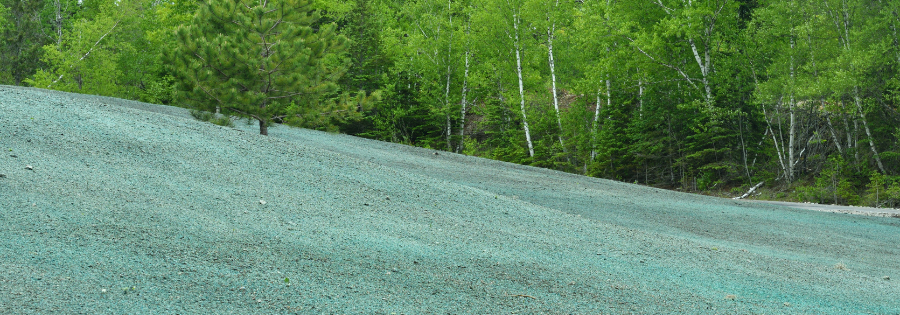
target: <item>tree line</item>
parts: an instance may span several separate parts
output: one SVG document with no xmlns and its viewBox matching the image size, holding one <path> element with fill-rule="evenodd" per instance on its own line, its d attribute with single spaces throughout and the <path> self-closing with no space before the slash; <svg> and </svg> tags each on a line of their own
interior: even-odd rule
<svg viewBox="0 0 900 315">
<path fill-rule="evenodd" d="M 482 0 L 204 1 L 115 0 L 0 0 L 0 83 L 111 96 L 192 108 L 203 118 L 229 124 L 231 115 L 258 120 L 261 129 L 275 122 L 342 133 L 665 188 L 736 196 L 761 185 L 767 198 L 888 207 L 900 206 L 900 6 L 900 1 L 802 0 Z M 204 55 L 198 48 L 251 39 L 257 40 L 212 53 L 221 63 L 201 63 L 187 57 Z M 263 82 L 248 75 L 279 71 L 285 78 L 266 82 L 294 87 L 293 93 L 238 82 Z M 250 23 L 257 15 L 261 21 L 287 21 L 284 30 L 254 31 Z M 289 45 L 260 54 L 264 36 L 282 36 Z M 237 13 L 245 23 L 218 23 L 213 17 Z M 286 13 L 263 17 L 264 8 L 288 4 Z M 204 89 L 202 82 L 222 82 L 217 90 Z M 237 70 L 231 74 L 208 72 L 226 66 Z M 276 52 L 289 49 L 304 52 L 293 55 Z"/>
</svg>

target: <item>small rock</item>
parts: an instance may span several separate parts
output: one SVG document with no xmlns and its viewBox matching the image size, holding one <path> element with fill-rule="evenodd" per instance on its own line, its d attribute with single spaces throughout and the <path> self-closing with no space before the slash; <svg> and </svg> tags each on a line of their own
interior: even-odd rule
<svg viewBox="0 0 900 315">
<path fill-rule="evenodd" d="M 262 205 L 266 205 L 268 203 L 266 202 L 267 201 L 261 200 L 258 202 Z"/>
<path fill-rule="evenodd" d="M 27 165 L 24 167 L 28 170 L 33 170 L 33 167 L 31 165 Z"/>
<path fill-rule="evenodd" d="M 790 307 L 792 305 L 790 304 L 791 303 L 785 302 L 782 304 L 786 307 Z"/>
<path fill-rule="evenodd" d="M 725 298 L 729 300 L 735 300 L 736 298 L 736 296 L 732 294 L 727 294 Z"/>
<path fill-rule="evenodd" d="M 107 289 L 101 289 L 101 293 L 106 293 L 107 291 Z"/>
<path fill-rule="evenodd" d="M 888 276 L 884 276 L 882 279 L 886 281 L 890 280 L 890 277 Z"/>
<path fill-rule="evenodd" d="M 433 155 L 439 155 L 439 153 L 438 152 L 434 152 Z"/>
<path fill-rule="evenodd" d="M 10 155 L 10 157 L 15 158 L 17 158 L 17 155 Z"/>
</svg>

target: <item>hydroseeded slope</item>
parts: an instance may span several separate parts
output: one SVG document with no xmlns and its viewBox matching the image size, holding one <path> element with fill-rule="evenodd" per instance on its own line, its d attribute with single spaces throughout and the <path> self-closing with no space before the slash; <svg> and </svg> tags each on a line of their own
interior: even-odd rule
<svg viewBox="0 0 900 315">
<path fill-rule="evenodd" d="M 684 194 L 469 157 L 351 137 L 283 127 L 271 128 L 272 137 L 260 137 L 252 127 L 226 128 L 192 120 L 182 109 L 100 97 L 0 86 L 0 198 L 0 313 L 188 313 L 247 314 L 298 313 L 426 314 L 431 313 L 672 314 L 900 314 L 900 220 L 814 212 Z"/>
</svg>

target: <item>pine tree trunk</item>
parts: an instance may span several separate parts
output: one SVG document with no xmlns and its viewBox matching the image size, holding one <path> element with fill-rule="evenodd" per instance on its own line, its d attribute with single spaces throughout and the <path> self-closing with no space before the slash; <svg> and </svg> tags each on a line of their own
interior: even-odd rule
<svg viewBox="0 0 900 315">
<path fill-rule="evenodd" d="M 268 136 L 268 128 L 267 124 L 263 121 L 262 120 L 258 120 L 259 123 L 260 135 Z"/>
</svg>

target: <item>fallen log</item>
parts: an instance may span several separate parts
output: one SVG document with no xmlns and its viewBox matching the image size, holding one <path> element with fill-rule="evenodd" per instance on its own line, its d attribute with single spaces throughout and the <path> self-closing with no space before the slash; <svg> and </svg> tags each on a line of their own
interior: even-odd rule
<svg viewBox="0 0 900 315">
<path fill-rule="evenodd" d="M 763 181 L 754 186 L 746 193 L 741 196 L 732 198 L 736 200 L 747 198 L 745 197 L 747 197 L 754 192 L 757 188 L 761 187 L 764 183 L 764 181 Z"/>
</svg>

